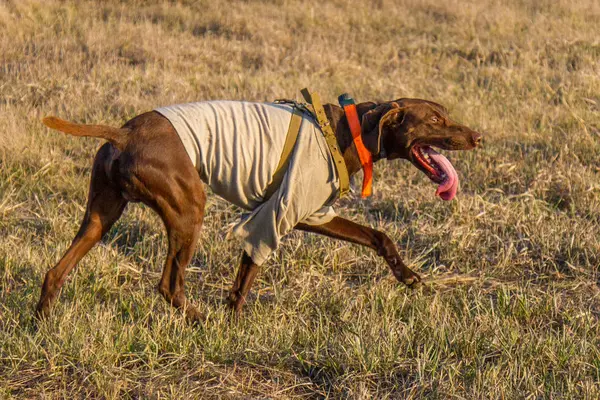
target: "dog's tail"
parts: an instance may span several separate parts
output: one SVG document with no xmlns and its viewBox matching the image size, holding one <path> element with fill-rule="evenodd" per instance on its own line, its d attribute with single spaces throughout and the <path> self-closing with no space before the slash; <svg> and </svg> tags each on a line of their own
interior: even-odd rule
<svg viewBox="0 0 600 400">
<path fill-rule="evenodd" d="M 102 138 L 107 140 L 115 146 L 119 150 L 123 151 L 127 143 L 130 130 L 126 128 L 117 128 L 101 125 L 88 125 L 76 124 L 56 117 L 50 116 L 42 120 L 43 124 L 52 129 L 76 136 Z"/>
</svg>

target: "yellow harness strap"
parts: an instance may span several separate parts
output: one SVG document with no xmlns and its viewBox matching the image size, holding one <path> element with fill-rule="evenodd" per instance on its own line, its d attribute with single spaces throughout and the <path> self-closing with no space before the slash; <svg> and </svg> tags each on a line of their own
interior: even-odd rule
<svg viewBox="0 0 600 400">
<path fill-rule="evenodd" d="M 318 94 L 309 92 L 307 88 L 303 88 L 301 92 L 306 102 L 312 105 L 315 113 L 317 121 L 324 135 L 332 156 L 334 160 L 340 184 L 340 190 L 339 197 L 341 197 L 348 193 L 349 189 L 349 177 L 346 165 L 338 145 L 336 137 L 332 129 L 321 102 Z"/>
<path fill-rule="evenodd" d="M 277 167 L 273 176 L 272 180 L 267 189 L 264 197 L 264 201 L 268 200 L 279 187 L 288 168 L 290 160 L 290 156 L 296 143 L 302 120 L 302 112 L 299 108 L 294 107 L 282 153 Z"/>
</svg>

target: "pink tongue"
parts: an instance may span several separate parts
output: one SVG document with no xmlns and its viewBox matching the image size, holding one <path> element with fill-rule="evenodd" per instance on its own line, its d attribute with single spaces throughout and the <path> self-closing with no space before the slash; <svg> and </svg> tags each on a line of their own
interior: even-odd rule
<svg viewBox="0 0 600 400">
<path fill-rule="evenodd" d="M 445 173 L 446 177 L 442 183 L 438 187 L 436 191 L 436 195 L 440 196 L 441 199 L 448 201 L 454 198 L 458 190 L 459 178 L 454 168 L 448 159 L 441 154 L 428 147 L 423 149 L 442 170 Z"/>
</svg>

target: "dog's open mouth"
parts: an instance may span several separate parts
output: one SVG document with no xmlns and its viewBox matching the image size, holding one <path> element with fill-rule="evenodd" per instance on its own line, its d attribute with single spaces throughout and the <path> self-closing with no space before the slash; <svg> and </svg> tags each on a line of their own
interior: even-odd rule
<svg viewBox="0 0 600 400">
<path fill-rule="evenodd" d="M 428 146 L 422 145 L 413 145 L 411 151 L 413 158 L 413 162 L 417 164 L 428 176 L 433 181 L 439 185 L 436 191 L 436 195 L 442 199 L 448 201 L 453 199 L 457 193 L 459 182 L 458 176 L 454 168 L 448 159 Z"/>
</svg>

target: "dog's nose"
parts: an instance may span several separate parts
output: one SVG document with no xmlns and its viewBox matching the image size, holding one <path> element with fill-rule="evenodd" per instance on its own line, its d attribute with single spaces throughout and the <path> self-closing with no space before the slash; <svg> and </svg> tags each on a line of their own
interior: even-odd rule
<svg viewBox="0 0 600 400">
<path fill-rule="evenodd" d="M 472 135 L 472 141 L 474 145 L 474 146 L 478 146 L 481 144 L 482 138 L 482 134 L 478 133 L 479 132 L 474 132 Z"/>
</svg>

